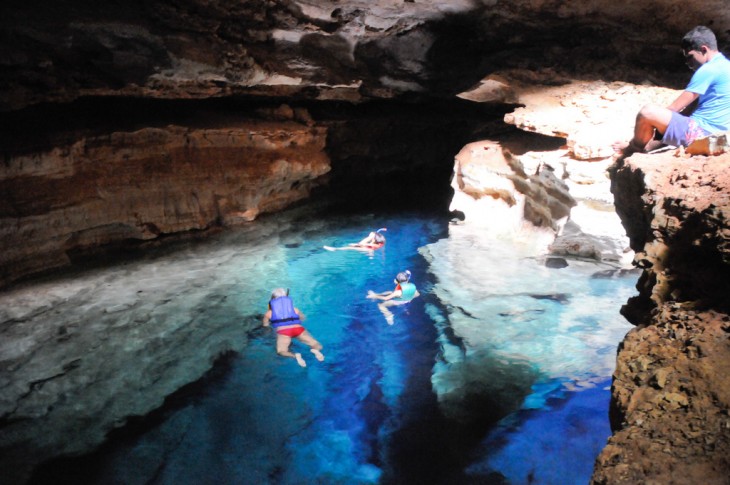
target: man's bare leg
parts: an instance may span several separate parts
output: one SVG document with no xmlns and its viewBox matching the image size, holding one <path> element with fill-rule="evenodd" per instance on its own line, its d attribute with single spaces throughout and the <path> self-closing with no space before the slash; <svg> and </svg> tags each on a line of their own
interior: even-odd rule
<svg viewBox="0 0 730 485">
<path fill-rule="evenodd" d="M 656 148 L 662 143 L 654 139 L 656 132 L 663 133 L 665 132 L 671 120 L 672 113 L 669 109 L 653 105 L 645 105 L 639 112 L 636 117 L 634 135 L 631 141 L 627 142 L 615 142 L 612 146 L 616 152 L 626 156 L 636 153 L 644 153 Z"/>
</svg>

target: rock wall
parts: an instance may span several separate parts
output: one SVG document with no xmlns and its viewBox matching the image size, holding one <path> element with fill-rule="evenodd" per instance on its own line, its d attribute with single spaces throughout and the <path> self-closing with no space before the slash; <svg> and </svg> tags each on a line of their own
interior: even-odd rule
<svg viewBox="0 0 730 485">
<path fill-rule="evenodd" d="M 566 73 L 637 82 L 673 79 L 681 84 L 682 60 L 677 54 L 676 41 L 691 25 L 708 24 L 721 33 L 730 29 L 730 17 L 724 0 L 689 2 L 681 0 L 619 1 L 451 0 L 355 0 L 324 2 L 317 0 L 215 0 L 99 2 L 84 0 L 57 0 L 51 4 L 37 0 L 7 0 L 0 7 L 1 57 L 0 68 L 0 110 L 14 110 L 42 102 L 66 102 L 85 96 L 119 96 L 174 99 L 224 97 L 234 95 L 295 97 L 357 101 L 417 95 L 451 96 L 471 86 L 488 73 L 508 67 L 518 67 L 532 71 L 548 68 Z"/>
<path fill-rule="evenodd" d="M 292 121 L 240 122 L 217 128 L 193 128 L 173 125 L 89 136 L 43 151 L 8 156 L 0 170 L 0 244 L 4 249 L 0 254 L 0 286 L 4 286 L 20 277 L 68 265 L 76 257 L 105 245 L 147 240 L 173 234 L 253 220 L 259 213 L 276 211 L 308 197 L 312 188 L 322 184 L 331 167 L 325 151 L 326 129 Z"/>
<path fill-rule="evenodd" d="M 645 268 L 636 289 L 641 293 L 629 301 L 621 312 L 638 326 L 629 333 L 619 349 L 612 391 L 612 424 L 614 435 L 598 458 L 593 483 L 638 483 L 727 484 L 730 471 L 730 349 L 730 227 L 730 155 L 685 158 L 679 154 L 667 153 L 654 155 L 636 155 L 616 165 L 612 178 L 617 210 L 623 219 L 640 267 Z"/>
</svg>

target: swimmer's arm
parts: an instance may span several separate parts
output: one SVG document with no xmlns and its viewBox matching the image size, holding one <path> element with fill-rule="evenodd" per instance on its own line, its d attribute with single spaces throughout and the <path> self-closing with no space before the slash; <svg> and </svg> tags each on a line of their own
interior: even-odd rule
<svg viewBox="0 0 730 485">
<path fill-rule="evenodd" d="M 269 326 L 272 313 L 270 309 L 264 314 L 262 321 L 262 325 L 265 327 L 267 327 Z"/>
<path fill-rule="evenodd" d="M 350 245 L 359 246 L 364 246 L 370 244 L 372 244 L 375 238 L 375 233 L 371 232 L 368 236 L 357 243 L 354 243 Z"/>
<path fill-rule="evenodd" d="M 381 296 L 379 299 L 386 301 L 396 298 L 400 297 L 403 293 L 399 290 L 395 290 L 386 295 Z"/>
<path fill-rule="evenodd" d="M 302 322 L 305 320 L 305 315 L 297 308 L 294 309 L 294 310 L 297 314 Z"/>
</svg>

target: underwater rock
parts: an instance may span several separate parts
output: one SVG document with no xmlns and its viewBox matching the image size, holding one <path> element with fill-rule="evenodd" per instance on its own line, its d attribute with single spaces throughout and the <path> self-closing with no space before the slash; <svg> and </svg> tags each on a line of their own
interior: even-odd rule
<svg viewBox="0 0 730 485">
<path fill-rule="evenodd" d="M 437 392 L 439 406 L 446 417 L 462 425 L 486 427 L 520 408 L 525 397 L 530 394 L 532 385 L 538 377 L 538 373 L 529 363 L 503 357 L 483 348 L 466 355 L 463 361 L 450 364 L 447 369 L 433 376 L 432 381 Z"/>
<path fill-rule="evenodd" d="M 204 258 L 188 245 L 169 258 L 155 259 L 154 254 L 105 269 L 87 271 L 83 274 L 20 287 L 0 293 L 0 451 L 0 467 L 3 471 L 2 483 L 24 484 L 33 468 L 43 461 L 61 456 L 74 456 L 90 452 L 104 441 L 110 431 L 124 426 L 127 420 L 142 416 L 159 407 L 167 396 L 205 374 L 222 353 L 243 350 L 251 336 L 249 330 L 260 327 L 260 317 L 243 313 L 243 309 L 259 308 L 260 296 L 269 293 L 268 283 L 277 270 L 278 241 L 264 229 L 259 233 L 242 232 L 234 249 L 208 247 Z M 235 298 L 226 297 L 234 291 Z"/>
</svg>

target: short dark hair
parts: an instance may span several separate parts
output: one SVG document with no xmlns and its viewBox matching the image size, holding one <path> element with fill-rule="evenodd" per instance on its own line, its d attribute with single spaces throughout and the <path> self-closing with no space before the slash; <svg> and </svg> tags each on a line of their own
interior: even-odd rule
<svg viewBox="0 0 730 485">
<path fill-rule="evenodd" d="M 704 45 L 712 50 L 716 50 L 718 49 L 716 37 L 712 30 L 705 26 L 697 26 L 685 34 L 682 40 L 682 47 L 684 51 L 699 50 Z"/>
</svg>

